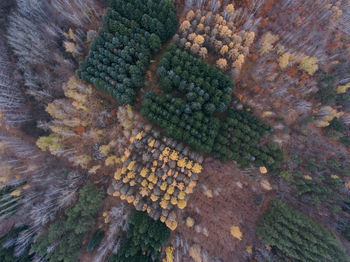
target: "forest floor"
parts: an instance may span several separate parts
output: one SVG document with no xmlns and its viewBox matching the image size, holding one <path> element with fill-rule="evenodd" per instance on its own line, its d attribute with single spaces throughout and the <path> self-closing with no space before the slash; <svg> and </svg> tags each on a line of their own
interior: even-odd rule
<svg viewBox="0 0 350 262">
<path fill-rule="evenodd" d="M 190 198 L 188 207 L 182 213 L 183 221 L 179 221 L 179 226 L 177 230 L 187 239 L 199 244 L 212 255 L 219 257 L 224 261 L 247 261 L 249 255 L 245 250 L 250 246 L 255 246 L 257 243 L 257 238 L 255 232 L 255 224 L 267 205 L 268 200 L 274 198 L 274 191 L 264 190 L 259 182 L 262 175 L 257 174 L 256 170 L 250 170 L 242 171 L 235 163 L 222 163 L 209 157 L 204 162 L 204 170 L 200 177 L 198 184 L 194 193 Z M 238 226 L 243 235 L 241 241 L 231 235 L 230 230 L 232 226 Z M 184 220 L 188 217 L 192 217 L 199 228 L 191 228 L 187 227 Z M 207 229 L 208 233 L 203 235 L 203 228 Z"/>
</svg>

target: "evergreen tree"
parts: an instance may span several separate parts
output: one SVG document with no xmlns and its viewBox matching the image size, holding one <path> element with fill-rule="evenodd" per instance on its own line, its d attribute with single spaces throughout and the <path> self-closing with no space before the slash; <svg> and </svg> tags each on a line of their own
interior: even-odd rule
<svg viewBox="0 0 350 262">
<path fill-rule="evenodd" d="M 134 210 L 133 211 L 130 216 L 129 221 L 129 228 L 127 232 L 126 238 L 122 246 L 117 255 L 112 255 L 109 261 L 112 262 L 120 262 L 131 261 L 140 262 L 153 261 L 159 258 L 161 252 L 159 251 L 163 244 L 167 242 L 170 236 L 170 231 L 164 224 L 159 221 L 156 221 L 152 219 L 145 213 Z"/>
<path fill-rule="evenodd" d="M 79 191 L 79 199 L 76 204 L 68 208 L 65 212 L 65 217 L 59 219 L 49 226 L 47 232 L 37 238 L 36 242 L 33 244 L 32 249 L 35 253 L 51 262 L 74 262 L 81 249 L 81 244 L 85 234 L 90 229 L 94 222 L 94 216 L 101 206 L 104 194 L 102 190 L 96 187 L 96 186 L 89 182 Z M 54 246 L 54 250 L 49 252 L 48 249 L 50 246 Z M 56 246 L 56 241 L 59 241 Z"/>
<path fill-rule="evenodd" d="M 330 261 L 335 262 L 345 262 L 350 261 L 349 257 L 346 253 L 342 244 L 336 237 L 336 236 L 321 225 L 315 222 L 300 212 L 294 209 L 280 200 L 270 201 L 268 210 L 262 216 L 257 226 L 257 234 L 268 244 L 277 248 L 288 257 L 289 257 L 297 261 L 310 262 Z"/>
<path fill-rule="evenodd" d="M 0 261 L 3 262 L 15 262 L 13 261 L 22 262 L 27 262 L 32 261 L 32 259 L 33 255 L 29 255 L 29 250 L 26 250 L 23 255 L 19 257 L 15 257 L 14 254 L 15 249 L 16 245 L 16 241 L 20 233 L 26 229 L 28 228 L 26 226 L 22 226 L 20 227 L 14 228 L 10 231 L 4 236 L 0 238 Z"/>
</svg>

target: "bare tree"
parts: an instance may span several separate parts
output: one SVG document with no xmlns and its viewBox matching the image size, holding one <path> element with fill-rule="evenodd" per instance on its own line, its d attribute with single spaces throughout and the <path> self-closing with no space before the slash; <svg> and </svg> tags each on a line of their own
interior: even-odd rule
<svg viewBox="0 0 350 262">
<path fill-rule="evenodd" d="M 18 126 L 24 123 L 31 121 L 31 117 L 26 106 L 26 99 L 24 93 L 14 79 L 14 69 L 10 61 L 3 41 L 0 41 L 0 111 L 5 115 L 6 123 L 14 126 Z"/>
<path fill-rule="evenodd" d="M 0 134 L 0 159 L 1 163 L 0 168 L 0 177 L 2 182 L 0 188 L 10 185 L 18 185 L 15 193 L 11 192 L 11 200 L 15 204 L 18 199 L 22 198 L 21 203 L 14 212 L 17 216 L 11 217 L 17 225 L 27 224 L 30 227 L 22 232 L 16 240 L 15 255 L 20 256 L 32 242 L 36 235 L 41 232 L 43 227 L 56 218 L 58 213 L 70 205 L 75 201 L 78 186 L 83 176 L 79 173 L 66 168 L 65 165 L 56 159 L 42 152 L 38 148 L 19 136 L 8 135 L 8 131 L 2 131 Z M 0 214 L 0 225 L 4 222 L 7 217 Z M 13 133 L 15 131 L 9 130 Z"/>
</svg>

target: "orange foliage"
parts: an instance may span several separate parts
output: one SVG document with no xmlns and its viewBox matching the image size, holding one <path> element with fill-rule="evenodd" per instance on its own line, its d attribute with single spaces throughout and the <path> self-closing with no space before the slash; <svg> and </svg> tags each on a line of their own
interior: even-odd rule
<svg viewBox="0 0 350 262">
<path fill-rule="evenodd" d="M 249 54 L 248 57 L 252 59 L 253 63 L 254 62 L 258 59 L 258 56 L 254 54 Z"/>
<path fill-rule="evenodd" d="M 281 104 L 282 103 L 276 102 L 274 104 L 275 109 L 276 108 L 280 108 Z"/>
<path fill-rule="evenodd" d="M 149 70 L 148 69 L 146 73 L 148 78 L 152 78 L 152 72 Z"/>
<path fill-rule="evenodd" d="M 109 125 L 113 122 L 112 118 L 106 118 L 105 122 L 108 126 Z"/>
<path fill-rule="evenodd" d="M 85 132 L 85 128 L 81 125 L 80 124 L 77 128 L 76 126 L 76 132 L 80 135 L 81 135 Z"/>
<path fill-rule="evenodd" d="M 298 75 L 298 70 L 294 68 L 291 67 L 286 70 L 286 74 L 292 77 L 294 77 Z"/>
<path fill-rule="evenodd" d="M 258 86 L 254 86 L 252 89 L 252 90 L 254 93 L 258 93 L 260 89 L 260 87 Z"/>
</svg>

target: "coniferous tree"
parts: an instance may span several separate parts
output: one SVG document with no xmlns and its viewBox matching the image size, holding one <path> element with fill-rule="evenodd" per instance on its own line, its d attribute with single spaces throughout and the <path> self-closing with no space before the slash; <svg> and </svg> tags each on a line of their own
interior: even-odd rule
<svg viewBox="0 0 350 262">
<path fill-rule="evenodd" d="M 341 262 L 345 262 L 350 261 L 349 257 L 346 253 L 342 243 L 338 240 L 336 236 L 321 225 L 315 222 L 300 212 L 294 209 L 280 200 L 270 201 L 268 210 L 264 213 L 257 226 L 257 233 L 266 243 L 277 248 L 288 257 L 289 257 L 297 261 L 310 262 L 328 261 Z"/>
<path fill-rule="evenodd" d="M 66 209 L 64 218 L 60 218 L 50 225 L 46 233 L 40 235 L 32 247 L 33 252 L 51 262 L 58 262 L 62 261 L 67 262 L 74 262 L 81 249 L 81 243 L 86 232 L 88 232 L 94 222 L 94 216 L 99 209 L 100 209 L 103 197 L 103 191 L 91 183 L 89 181 L 79 192 L 79 199 L 76 204 Z"/>
<path fill-rule="evenodd" d="M 122 246 L 117 255 L 112 255 L 110 259 L 111 262 L 121 262 L 128 261 L 141 262 L 154 261 L 159 258 L 160 254 L 159 251 L 163 244 L 167 242 L 170 236 L 170 231 L 164 224 L 159 221 L 156 221 L 152 219 L 145 213 L 134 210 L 131 214 L 129 220 L 129 228 L 127 232 L 126 238 Z"/>
</svg>

